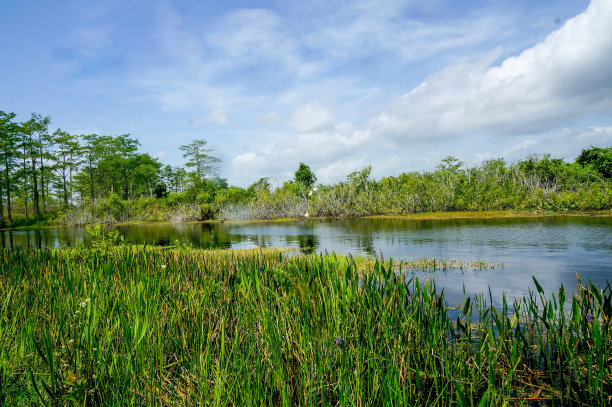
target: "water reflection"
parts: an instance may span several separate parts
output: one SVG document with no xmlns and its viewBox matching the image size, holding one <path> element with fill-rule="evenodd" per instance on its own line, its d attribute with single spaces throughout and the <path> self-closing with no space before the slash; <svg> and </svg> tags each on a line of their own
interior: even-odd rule
<svg viewBox="0 0 612 407">
<path fill-rule="evenodd" d="M 612 277 L 612 217 L 587 217 L 555 216 L 536 218 L 454 219 L 448 220 L 349 219 L 307 220 L 268 223 L 214 224 L 207 223 L 127 225 L 104 227 L 104 233 L 118 229 L 128 243 L 155 245 L 170 245 L 178 243 L 199 248 L 228 248 L 239 249 L 263 247 L 295 247 L 307 253 L 326 251 L 354 255 L 376 256 L 381 250 L 386 258 L 411 259 L 426 257 L 455 260 L 480 260 L 505 266 L 491 271 L 437 274 L 438 284 L 443 287 L 450 302 L 462 300 L 464 285 L 467 293 L 487 292 L 489 285 L 496 296 L 505 291 L 509 296 L 521 296 L 532 284 L 531 276 L 535 275 L 547 292 L 556 291 L 562 282 L 569 289 L 576 284 L 575 272 L 601 285 Z M 4 247 L 52 247 L 73 246 L 78 240 L 88 244 L 90 240 L 85 228 L 56 228 L 58 229 L 0 230 L 0 244 Z"/>
</svg>

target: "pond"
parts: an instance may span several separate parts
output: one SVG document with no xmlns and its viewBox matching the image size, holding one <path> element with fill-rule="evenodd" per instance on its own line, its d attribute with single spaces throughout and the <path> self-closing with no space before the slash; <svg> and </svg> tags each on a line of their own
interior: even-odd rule
<svg viewBox="0 0 612 407">
<path fill-rule="evenodd" d="M 569 292 L 577 285 L 576 273 L 603 288 L 608 280 L 612 282 L 612 216 L 551 216 L 507 218 L 427 220 L 393 219 L 346 219 L 302 220 L 282 222 L 157 224 L 106 226 L 105 232 L 117 230 L 124 236 L 126 242 L 153 245 L 171 245 L 178 242 L 200 248 L 228 248 L 239 249 L 263 247 L 292 247 L 308 252 L 333 252 L 345 255 L 384 256 L 385 260 L 390 258 L 408 260 L 427 258 L 463 261 L 481 260 L 497 267 L 488 270 L 470 269 L 460 271 L 436 272 L 436 283 L 445 289 L 445 295 L 450 304 L 463 300 L 463 289 L 469 295 L 482 292 L 488 293 L 489 287 L 496 298 L 504 291 L 511 298 L 521 296 L 534 287 L 532 276 L 536 277 L 548 295 L 563 283 Z M 89 236 L 85 228 L 56 228 L 57 229 L 9 230 L 0 231 L 0 246 L 5 247 L 50 247 L 73 246 L 78 239 L 88 244 Z"/>
</svg>

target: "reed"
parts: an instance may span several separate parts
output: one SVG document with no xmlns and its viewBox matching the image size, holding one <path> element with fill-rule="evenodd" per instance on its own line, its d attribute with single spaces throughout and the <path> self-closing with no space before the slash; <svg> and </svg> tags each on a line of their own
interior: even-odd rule
<svg viewBox="0 0 612 407">
<path fill-rule="evenodd" d="M 399 263 L 377 261 L 360 270 L 353 259 L 334 255 L 290 256 L 279 250 L 259 250 L 240 252 L 122 247 L 0 251 L 0 405 L 328 405 L 332 404 L 361 405 L 611 405 L 612 385 L 611 286 L 601 289 L 579 280 L 573 295 L 562 288 L 547 296 L 534 278 L 537 290 L 509 305 L 504 298 L 497 310 L 488 296 L 467 297 L 458 311 L 447 308 L 443 291 L 436 288 L 435 275 L 425 280 L 411 277 Z"/>
</svg>

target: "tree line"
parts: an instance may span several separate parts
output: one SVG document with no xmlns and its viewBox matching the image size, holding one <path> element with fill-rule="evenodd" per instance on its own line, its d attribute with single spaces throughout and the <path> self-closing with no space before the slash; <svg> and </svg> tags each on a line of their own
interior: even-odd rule
<svg viewBox="0 0 612 407">
<path fill-rule="evenodd" d="M 507 163 L 502 159 L 487 160 L 477 166 L 469 167 L 454 157 L 446 157 L 433 171 L 409 172 L 376 180 L 371 178 L 371 166 L 346 175 L 346 180 L 333 185 L 315 185 L 316 177 L 307 164 L 300 163 L 293 178 L 272 189 L 268 178 L 261 178 L 247 188 L 231 186 L 217 172 L 218 159 L 203 138 L 179 147 L 186 161 L 184 166 L 165 165 L 157 159 L 139 151 L 140 142 L 128 134 L 110 136 L 93 134 L 77 135 L 58 129 L 50 131 L 51 118 L 35 114 L 23 122 L 15 121 L 15 114 L 0 111 L 0 227 L 43 222 L 75 225 L 133 220 L 150 221 L 183 221 L 212 219 L 268 219 L 288 217 L 329 216 L 399 215 L 418 212 L 443 211 L 518 209 L 545 211 L 612 209 L 612 147 L 593 147 L 586 149 L 572 162 L 546 155 L 532 155 L 515 163 Z"/>
<path fill-rule="evenodd" d="M 372 179 L 370 166 L 346 175 L 346 180 L 332 185 L 319 185 L 316 189 L 311 186 L 312 182 L 300 181 L 299 168 L 292 180 L 273 190 L 258 187 L 256 195 L 245 205 L 236 205 L 222 209 L 221 213 L 230 218 L 250 218 L 267 219 L 289 217 L 328 217 L 386 215 L 401 215 L 424 212 L 506 210 L 555 211 L 578 211 L 612 209 L 612 147 L 603 148 L 592 147 L 585 150 L 571 163 L 559 158 L 552 158 L 549 154 L 532 155 L 515 163 L 506 163 L 504 159 L 489 159 L 476 166 L 469 167 L 454 157 L 445 157 L 433 171 L 421 172 L 406 172 L 396 176 L 385 177 L 379 180 Z"/>
<path fill-rule="evenodd" d="M 54 131 L 49 130 L 52 119 L 33 113 L 27 121 L 18 122 L 14 113 L 0 111 L 0 227 L 17 225 L 57 218 L 58 212 L 77 206 L 92 205 L 111 196 L 127 201 L 145 197 L 164 197 L 170 192 L 184 192 L 189 186 L 201 184 L 204 179 L 215 173 L 215 166 L 219 161 L 206 146 L 206 140 L 195 140 L 191 144 L 180 146 L 187 161 L 185 167 L 164 165 L 159 160 L 139 151 L 140 142 L 128 134 L 110 136 L 93 134 L 75 135 L 58 128 Z"/>
</svg>

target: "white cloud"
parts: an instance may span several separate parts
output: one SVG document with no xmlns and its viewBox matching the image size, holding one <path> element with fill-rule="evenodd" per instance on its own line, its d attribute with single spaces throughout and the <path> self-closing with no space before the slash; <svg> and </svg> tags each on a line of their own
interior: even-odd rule
<svg viewBox="0 0 612 407">
<path fill-rule="evenodd" d="M 267 143 L 254 153 L 257 158 L 257 175 L 288 174 L 299 161 L 310 163 L 322 182 L 341 179 L 349 172 L 369 164 L 374 166 L 373 175 L 378 176 L 422 167 L 425 161 L 431 166 L 446 154 L 454 154 L 463 160 L 501 156 L 482 151 L 496 143 L 507 159 L 524 158 L 529 152 L 547 152 L 573 158 L 589 139 L 610 143 L 609 127 L 594 128 L 584 132 L 577 130 L 562 131 L 567 126 L 573 127 L 586 116 L 605 117 L 612 109 L 612 50 L 612 3 L 608 0 L 593 0 L 588 8 L 537 44 L 495 65 L 503 51 L 498 49 L 475 59 L 465 59 L 429 76 L 413 90 L 392 100 L 385 108 L 361 125 L 337 126 L 329 110 L 315 104 L 303 105 L 294 111 L 288 123 L 299 133 L 284 140 Z M 230 166 L 233 174 L 240 174 L 240 160 L 234 160 Z M 382 174 L 377 168 L 390 172 Z M 432 145 L 437 140 L 444 144 Z"/>
<path fill-rule="evenodd" d="M 154 153 L 152 155 L 153 158 L 156 158 L 160 160 L 164 160 L 167 156 L 167 152 L 166 150 L 162 150 Z"/>
<path fill-rule="evenodd" d="M 222 109 L 213 109 L 212 111 L 203 117 L 199 116 L 194 117 L 189 120 L 189 124 L 194 127 L 199 127 L 203 126 L 207 124 L 213 124 L 223 126 L 227 125 L 229 122 L 227 117 L 227 113 Z"/>
<path fill-rule="evenodd" d="M 280 116 L 275 112 L 270 112 L 266 113 L 261 113 L 257 116 L 262 122 L 266 124 L 271 125 L 277 124 L 280 120 Z"/>
<path fill-rule="evenodd" d="M 293 128 L 299 132 L 313 132 L 327 130 L 331 129 L 333 127 L 334 121 L 333 117 L 330 111 L 316 104 L 307 104 L 296 109 L 292 114 L 289 123 Z"/>
<path fill-rule="evenodd" d="M 227 125 L 228 123 L 227 115 L 226 114 L 223 110 L 219 109 L 214 109 L 209 115 L 205 117 L 204 121 L 207 123 L 211 123 L 219 125 Z"/>
<path fill-rule="evenodd" d="M 493 53 L 475 61 L 465 61 L 451 66 L 429 77 L 418 87 L 392 103 L 383 114 L 371 121 L 370 125 L 381 133 L 404 139 L 427 139 L 445 137 L 455 137 L 474 132 L 494 134 L 520 134 L 541 131 L 582 116 L 587 112 L 603 114 L 612 110 L 612 70 L 607 68 L 612 65 L 612 2 L 605 0 L 594 0 L 585 12 L 570 20 L 544 40 L 515 57 L 507 58 L 499 67 L 490 65 L 500 54 Z"/>
<path fill-rule="evenodd" d="M 612 145 L 612 126 L 606 126 L 602 127 L 591 127 L 586 130 L 582 132 L 577 136 L 577 140 L 582 144 L 587 144 L 595 146 L 608 146 Z"/>
<path fill-rule="evenodd" d="M 216 22 L 207 38 L 208 44 L 219 51 L 233 62 L 238 62 L 253 59 L 258 59 L 263 57 L 291 63 L 297 56 L 298 51 L 295 43 L 290 36 L 283 32 L 282 22 L 276 13 L 270 10 L 262 9 L 238 9 L 230 12 Z"/>
</svg>

